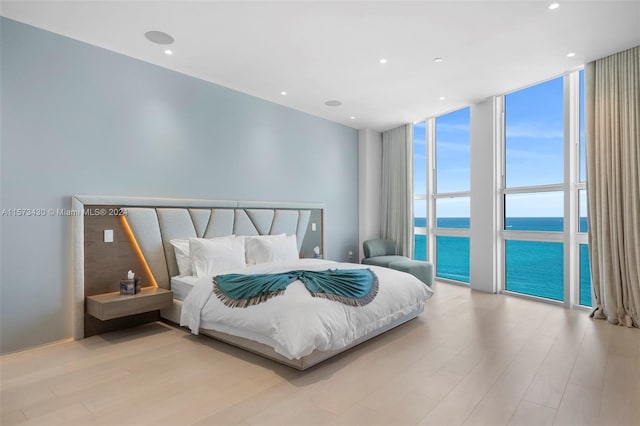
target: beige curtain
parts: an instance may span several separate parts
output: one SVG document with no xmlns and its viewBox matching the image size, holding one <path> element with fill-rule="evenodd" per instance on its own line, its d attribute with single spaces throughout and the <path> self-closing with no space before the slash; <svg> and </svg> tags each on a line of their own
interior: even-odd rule
<svg viewBox="0 0 640 426">
<path fill-rule="evenodd" d="M 640 308 L 640 108 L 640 46 L 587 64 L 585 71 L 586 145 L 589 238 L 592 279 L 595 301 L 592 316 L 605 319 L 612 323 L 638 327 Z"/>
<path fill-rule="evenodd" d="M 382 133 L 382 191 L 381 232 L 382 238 L 394 241 L 398 247 L 400 255 L 413 257 L 413 163 L 412 159 L 413 151 L 413 127 L 410 123 Z"/>
</svg>

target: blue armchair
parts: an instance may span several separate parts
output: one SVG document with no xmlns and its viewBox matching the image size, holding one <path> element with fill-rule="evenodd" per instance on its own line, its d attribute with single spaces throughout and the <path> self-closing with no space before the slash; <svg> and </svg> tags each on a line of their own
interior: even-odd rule
<svg viewBox="0 0 640 426">
<path fill-rule="evenodd" d="M 404 256 L 398 255 L 398 250 L 396 245 L 393 241 L 380 239 L 366 240 L 363 244 L 364 257 L 360 263 L 385 267 L 405 272 L 415 276 L 431 288 L 434 277 L 433 268 L 433 264 L 429 262 L 414 260 Z"/>
<path fill-rule="evenodd" d="M 363 243 L 364 257 L 361 263 L 387 267 L 392 263 L 396 261 L 407 260 L 411 260 L 407 257 L 398 255 L 398 250 L 396 245 L 393 241 L 381 239 L 376 239 L 372 240 L 368 240 Z"/>
</svg>

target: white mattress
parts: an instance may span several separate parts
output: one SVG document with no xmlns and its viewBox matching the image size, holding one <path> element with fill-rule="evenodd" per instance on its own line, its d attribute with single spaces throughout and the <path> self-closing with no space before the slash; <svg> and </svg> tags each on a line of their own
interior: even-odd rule
<svg viewBox="0 0 640 426">
<path fill-rule="evenodd" d="M 171 289 L 173 293 L 173 298 L 183 302 L 192 289 L 194 285 L 198 280 L 198 278 L 193 276 L 175 276 L 171 278 Z"/>
</svg>

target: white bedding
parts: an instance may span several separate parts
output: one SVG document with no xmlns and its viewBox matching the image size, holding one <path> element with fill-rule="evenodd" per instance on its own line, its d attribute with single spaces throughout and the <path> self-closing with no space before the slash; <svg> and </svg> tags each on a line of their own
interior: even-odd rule
<svg viewBox="0 0 640 426">
<path fill-rule="evenodd" d="M 184 301 L 187 296 L 190 292 L 195 284 L 199 279 L 199 278 L 192 276 L 175 276 L 171 278 L 171 289 L 173 293 L 173 298 L 177 300 Z"/>
<path fill-rule="evenodd" d="M 300 281 L 292 282 L 283 294 L 260 304 L 244 308 L 231 308 L 224 305 L 214 294 L 211 277 L 198 279 L 190 293 L 184 300 L 180 322 L 182 326 L 188 326 L 195 335 L 202 329 L 209 329 L 253 340 L 273 347 L 276 352 L 290 359 L 298 359 L 316 350 L 324 351 L 340 349 L 357 339 L 422 307 L 433 293 L 425 284 L 410 274 L 386 268 L 313 259 L 301 259 L 296 261 L 254 265 L 243 269 L 229 272 L 248 274 L 284 272 L 291 270 L 312 270 L 370 268 L 379 277 L 379 290 L 375 299 L 364 307 L 352 307 L 338 302 L 312 297 Z"/>
</svg>

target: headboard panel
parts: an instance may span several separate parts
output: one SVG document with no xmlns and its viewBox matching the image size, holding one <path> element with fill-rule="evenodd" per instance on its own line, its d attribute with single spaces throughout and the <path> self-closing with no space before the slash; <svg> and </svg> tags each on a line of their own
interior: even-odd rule
<svg viewBox="0 0 640 426">
<path fill-rule="evenodd" d="M 288 235 L 296 235 L 299 252 L 305 237 L 311 214 L 311 210 L 273 209 L 215 209 L 193 208 L 127 208 L 126 220 L 141 250 L 158 285 L 163 288 L 170 289 L 170 278 L 179 274 L 173 247 L 170 243 L 171 239 L 210 238 L 229 235 L 250 236 L 286 233 Z"/>
<path fill-rule="evenodd" d="M 167 269 L 167 265 L 160 226 L 157 215 L 156 210 L 152 208 L 133 208 L 127 210 L 127 214 L 125 218 L 150 269 L 158 286 L 169 289 L 170 285 L 170 280 Z"/>
<path fill-rule="evenodd" d="M 162 288 L 170 288 L 170 277 L 179 274 L 171 239 L 187 239 L 193 237 L 211 238 L 228 235 L 295 234 L 301 257 L 314 257 L 313 248 L 317 245 L 324 254 L 324 228 L 325 206 L 319 203 L 308 203 L 156 198 L 141 197 L 83 196 L 72 197 L 74 246 L 74 338 L 84 338 L 84 316 L 85 288 L 91 289 L 91 295 L 104 292 L 103 288 L 110 285 L 113 279 L 106 276 L 101 271 L 126 271 L 132 264 L 130 255 L 126 255 L 117 241 L 114 247 L 102 241 L 103 229 L 129 228 L 156 283 Z M 125 220 L 94 217 L 90 213 L 85 215 L 85 206 L 106 208 L 101 211 L 125 211 Z M 113 265 L 108 259 L 119 259 L 126 264 Z M 90 272 L 87 277 L 92 281 L 85 282 L 85 267 Z M 85 241 L 85 228 L 91 237 L 90 241 Z M 102 280 L 94 287 L 96 276 Z M 96 267 L 95 259 L 100 259 L 100 265 Z M 85 249 L 88 257 L 85 261 Z M 104 256 L 106 250 L 110 253 Z"/>
<path fill-rule="evenodd" d="M 210 218 L 203 238 L 212 238 L 232 234 L 233 232 L 235 212 L 234 210 L 213 209 L 210 214 Z M 197 211 L 192 208 L 193 213 Z"/>
</svg>

